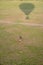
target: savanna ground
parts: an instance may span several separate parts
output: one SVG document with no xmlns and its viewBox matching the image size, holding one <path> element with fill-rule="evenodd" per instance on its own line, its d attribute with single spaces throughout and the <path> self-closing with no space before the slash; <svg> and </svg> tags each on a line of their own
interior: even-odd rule
<svg viewBox="0 0 43 65">
<path fill-rule="evenodd" d="M 10 24 L 13 23 L 25 23 L 23 24 L 28 23 L 29 23 L 33 24 L 31 23 L 35 24 L 33 23 L 38 24 L 43 24 L 43 1 L 42 0 L 38 1 L 34 0 L 35 1 L 30 0 L 32 1 L 13 1 L 15 0 L 11 1 L 6 1 L 8 0 L 5 1 L 1 0 L 3 1 L 0 0 L 0 65 L 43 65 L 43 26 L 30 26 L 18 24 Z M 32 3 L 36 6 L 35 7 L 34 10 L 28 15 L 29 17 L 28 21 L 25 17 L 26 17 L 26 16 L 24 12 L 23 13 L 19 7 L 20 4 L 23 3 L 27 3 L 25 2 Z M 19 42 L 19 38 L 20 34 L 23 38 L 21 42 Z"/>
</svg>

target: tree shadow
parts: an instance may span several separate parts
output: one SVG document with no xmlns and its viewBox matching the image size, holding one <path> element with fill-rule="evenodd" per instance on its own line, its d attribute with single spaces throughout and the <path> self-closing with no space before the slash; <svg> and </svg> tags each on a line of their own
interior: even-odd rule
<svg viewBox="0 0 43 65">
<path fill-rule="evenodd" d="M 35 7 L 34 4 L 30 3 L 23 3 L 19 5 L 19 7 L 25 14 L 27 16 L 26 19 L 29 19 L 28 15 L 30 14 Z"/>
</svg>

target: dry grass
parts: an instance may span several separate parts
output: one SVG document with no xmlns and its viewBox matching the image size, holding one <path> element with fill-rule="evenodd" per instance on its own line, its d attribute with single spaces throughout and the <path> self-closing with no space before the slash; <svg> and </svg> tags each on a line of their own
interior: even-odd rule
<svg viewBox="0 0 43 65">
<path fill-rule="evenodd" d="M 43 28 L 39 27 L 31 27 L 20 25 L 8 25 L 2 24 L 4 25 L 0 24 L 0 31 L 1 29 L 0 34 L 0 63 L 4 65 L 8 65 L 6 64 L 11 65 L 16 65 L 14 64 L 18 65 L 22 65 L 20 64 L 25 65 L 23 64 L 27 65 L 29 64 L 33 65 L 33 64 L 37 65 L 38 64 L 39 65 L 43 64 L 43 60 L 42 62 L 43 58 Z M 22 35 L 23 39 L 20 43 L 19 41 L 19 35 Z M 41 62 L 40 63 L 40 61 L 41 61 Z M 30 62 L 31 62 L 31 63 L 30 64 Z M 37 62 L 38 63 L 36 63 L 36 62 Z"/>
<path fill-rule="evenodd" d="M 43 27 L 35 27 L 25 26 L 17 24 L 13 25 L 15 24 L 6 24 L 2 22 L 24 22 L 39 23 L 43 23 L 43 17 L 42 19 L 43 15 L 43 9 L 42 11 L 43 3 L 43 2 L 42 2 L 36 1 L 38 2 L 34 1 L 35 2 L 31 1 L 28 1 L 34 4 L 35 5 L 35 9 L 34 10 L 30 15 L 30 19 L 28 20 L 25 19 L 25 14 L 20 10 L 18 6 L 21 2 L 20 1 L 16 2 L 18 1 L 3 1 L 5 2 L 1 1 L 0 4 L 0 21 L 3 23 L 0 23 L 0 65 L 43 65 Z M 20 34 L 23 38 L 21 42 L 19 42 L 19 38 Z"/>
<path fill-rule="evenodd" d="M 29 14 L 29 20 L 24 19 L 26 18 L 26 17 L 25 13 L 21 11 L 19 7 L 20 3 L 24 3 L 24 0 L 23 2 L 19 1 L 6 1 L 8 2 L 4 1 L 5 2 L 1 1 L 0 4 L 0 19 L 4 21 L 19 22 L 27 22 L 31 23 L 29 22 L 34 23 L 43 23 L 43 2 L 37 1 L 29 1 L 29 3 L 33 3 L 35 7 L 33 11 Z M 9 5 L 9 3 L 10 3 L 10 4 Z"/>
</svg>

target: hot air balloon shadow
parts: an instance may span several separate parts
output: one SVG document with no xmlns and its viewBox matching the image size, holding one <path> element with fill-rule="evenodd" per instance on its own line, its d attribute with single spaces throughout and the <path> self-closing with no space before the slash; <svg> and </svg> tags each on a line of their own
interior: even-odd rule
<svg viewBox="0 0 43 65">
<path fill-rule="evenodd" d="M 19 7 L 25 14 L 27 16 L 26 19 L 29 19 L 28 15 L 31 13 L 34 8 L 34 4 L 30 3 L 23 3 L 19 5 Z"/>
</svg>

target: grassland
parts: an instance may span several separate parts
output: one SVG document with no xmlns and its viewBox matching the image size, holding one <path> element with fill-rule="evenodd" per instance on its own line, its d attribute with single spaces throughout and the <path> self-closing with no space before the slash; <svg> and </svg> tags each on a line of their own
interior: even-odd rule
<svg viewBox="0 0 43 65">
<path fill-rule="evenodd" d="M 25 22 L 24 23 L 26 22 L 31 23 L 38 23 L 43 24 L 43 2 L 41 1 L 28 1 L 29 3 L 33 3 L 35 5 L 35 9 L 31 12 L 29 16 L 31 18 L 28 20 L 25 19 L 26 15 L 20 10 L 19 5 L 20 4 L 25 2 L 23 1 L 24 2 L 18 1 L 0 1 L 0 65 L 43 65 L 43 27 L 35 26 L 37 27 L 33 26 L 29 26 L 17 24 L 11 24 L 8 22 L 14 23 L 18 23 L 23 22 L 21 23 Z M 23 39 L 21 40 L 23 41 L 19 42 L 19 36 L 21 35 Z M 27 2 L 26 0 L 25 3 Z"/>
<path fill-rule="evenodd" d="M 22 22 L 35 23 L 43 23 L 43 2 L 41 1 L 0 1 L 0 20 L 8 21 L 13 22 L 20 22 L 18 21 Z M 35 6 L 34 10 L 27 16 L 29 16 L 29 20 L 27 20 L 25 19 L 26 15 L 25 14 L 19 7 L 20 4 L 25 2 L 26 4 L 26 2 L 31 3 Z"/>
<path fill-rule="evenodd" d="M 1 23 L 0 28 L 0 64 L 5 65 L 43 65 L 43 28 L 39 27 L 31 27 L 20 25 L 4 25 L 6 24 L 2 25 Z M 22 35 L 23 39 L 20 43 L 19 41 L 19 35 Z"/>
</svg>

